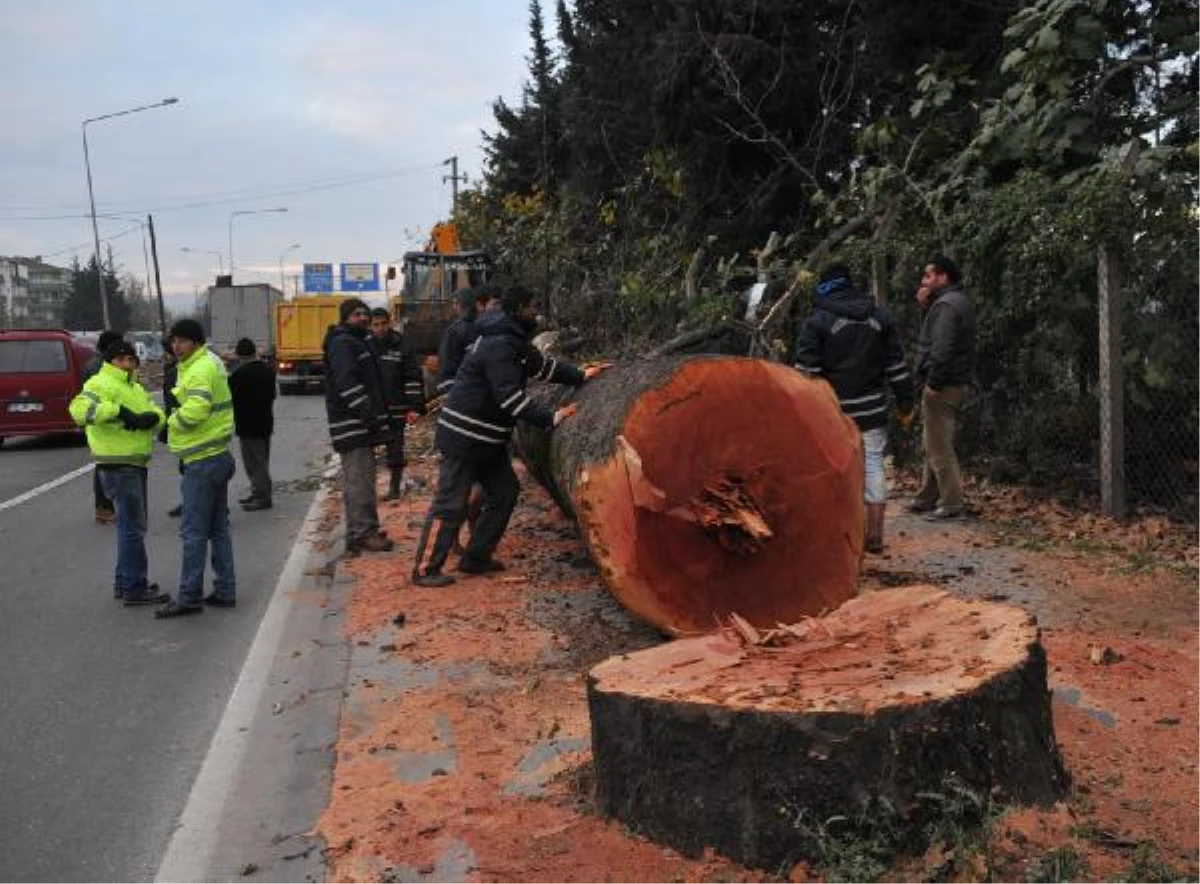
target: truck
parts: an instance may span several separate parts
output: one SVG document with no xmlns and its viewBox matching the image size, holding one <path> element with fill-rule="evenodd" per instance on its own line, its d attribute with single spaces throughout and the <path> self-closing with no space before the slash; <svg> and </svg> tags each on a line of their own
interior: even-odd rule
<svg viewBox="0 0 1200 884">
<path fill-rule="evenodd" d="M 459 288 L 479 286 L 492 274 L 493 262 L 485 250 L 463 250 L 453 221 L 436 224 L 424 250 L 404 253 L 402 260 L 403 278 L 400 294 L 393 307 L 394 318 L 403 328 L 405 336 L 420 355 L 436 354 L 443 331 L 453 319 L 453 295 Z"/>
<path fill-rule="evenodd" d="M 323 343 L 329 327 L 339 322 L 339 305 L 350 295 L 306 295 L 277 303 L 274 308 L 275 364 L 280 395 L 290 395 L 308 389 L 323 391 L 325 387 L 325 367 L 323 353 Z"/>
<path fill-rule="evenodd" d="M 283 297 L 281 291 L 268 284 L 248 284 L 246 285 L 210 286 L 207 290 L 204 317 L 210 344 L 213 350 L 222 355 L 231 355 L 239 339 L 248 338 L 254 341 L 259 351 L 268 358 L 272 357 L 276 348 L 276 325 L 274 319 L 274 309 Z"/>
</svg>

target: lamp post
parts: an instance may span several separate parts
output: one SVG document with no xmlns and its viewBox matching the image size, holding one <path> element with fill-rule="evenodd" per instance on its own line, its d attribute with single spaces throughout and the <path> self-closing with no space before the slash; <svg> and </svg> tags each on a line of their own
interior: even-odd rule
<svg viewBox="0 0 1200 884">
<path fill-rule="evenodd" d="M 82 125 L 82 134 L 92 227 L 94 240 L 95 258 L 98 280 L 98 288 L 105 329 L 110 328 L 110 319 L 107 296 L 105 289 L 96 215 L 90 159 L 87 136 L 87 124 L 177 103 L 178 99 L 172 96 L 155 103 L 83 120 Z"/>
<path fill-rule="evenodd" d="M 230 213 L 229 222 L 229 234 L 228 232 L 229 253 L 230 283 L 233 284 L 233 277 L 235 266 L 234 262 L 233 239 L 233 221 L 236 216 L 264 213 L 284 213 L 289 210 L 285 207 L 272 208 L 249 210 L 241 210 Z"/>
<path fill-rule="evenodd" d="M 281 254 L 279 258 L 280 291 L 282 296 L 286 297 L 285 279 L 283 265 L 283 258 L 290 252 L 301 247 L 300 243 L 294 243 L 285 249 Z"/>
<path fill-rule="evenodd" d="M 180 247 L 181 252 L 196 253 L 202 253 L 214 255 L 218 258 L 218 271 L 219 275 L 224 275 L 223 253 L 218 250 L 199 249 L 187 247 Z"/>
</svg>

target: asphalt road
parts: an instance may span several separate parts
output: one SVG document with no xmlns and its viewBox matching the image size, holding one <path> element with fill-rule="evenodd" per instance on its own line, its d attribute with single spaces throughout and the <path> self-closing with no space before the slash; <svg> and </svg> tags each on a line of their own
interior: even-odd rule
<svg viewBox="0 0 1200 884">
<path fill-rule="evenodd" d="M 115 528 L 94 524 L 90 471 L 17 502 L 13 501 L 88 464 L 87 446 L 65 439 L 7 439 L 0 451 L 0 805 L 0 881 L 147 881 L 154 877 L 315 490 L 328 445 L 321 396 L 277 399 L 271 467 L 276 486 L 274 510 L 246 514 L 234 503 L 232 516 L 239 605 L 235 610 L 212 609 L 197 617 L 156 622 L 151 608 L 124 608 L 111 597 Z M 150 475 L 150 529 L 147 539 L 151 578 L 173 592 L 179 573 L 178 521 L 165 514 L 179 500 L 177 464 L 164 447 L 157 447 Z M 231 487 L 231 502 L 247 493 L 241 465 Z"/>
</svg>

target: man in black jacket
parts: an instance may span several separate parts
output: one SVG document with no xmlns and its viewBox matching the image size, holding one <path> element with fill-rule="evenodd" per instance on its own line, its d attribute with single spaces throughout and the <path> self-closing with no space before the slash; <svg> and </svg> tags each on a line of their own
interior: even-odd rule
<svg viewBox="0 0 1200 884">
<path fill-rule="evenodd" d="M 376 504 L 374 447 L 388 442 L 386 405 L 378 362 L 367 342 L 370 310 L 361 299 L 348 298 L 339 305 L 340 324 L 331 328 L 325 339 L 324 352 L 327 371 L 326 407 L 332 444 L 341 459 L 346 532 L 346 552 L 350 555 L 391 550 L 393 544 L 380 530 Z"/>
<path fill-rule="evenodd" d="M 438 394 L 443 396 L 449 392 L 468 349 L 478 336 L 477 323 L 480 316 L 498 302 L 504 290 L 497 284 L 487 283 L 475 289 L 463 288 L 455 292 L 455 309 L 457 317 L 445 331 L 439 344 L 438 361 L 439 368 L 437 388 Z"/>
<path fill-rule="evenodd" d="M 515 285 L 503 293 L 500 310 L 489 310 L 477 320 L 478 338 L 468 352 L 440 412 L 435 439 L 442 456 L 437 490 L 419 541 L 412 581 L 418 586 L 441 587 L 455 582 L 455 578 L 441 572 L 466 515 L 467 494 L 475 481 L 483 487 L 484 503 L 458 567 L 461 572 L 480 575 L 504 569 L 493 557 L 517 501 L 520 486 L 511 464 L 508 446 L 517 420 L 528 421 L 548 431 L 575 412 L 571 405 L 552 412 L 532 400 L 524 390 L 527 379 L 577 386 L 599 373 L 601 366 L 583 370 L 541 354 L 529 341 L 537 320 L 531 291 Z M 435 535 L 429 558 L 423 561 L 431 532 Z"/>
<path fill-rule="evenodd" d="M 423 375 L 416 352 L 400 333 L 392 327 L 390 313 L 382 307 L 371 310 L 371 334 L 370 343 L 378 360 L 389 421 L 389 436 L 386 449 L 387 464 L 390 471 L 389 489 L 385 499 L 394 500 L 399 498 L 405 460 L 405 426 L 415 422 L 424 409 Z"/>
<path fill-rule="evenodd" d="M 243 465 L 251 485 L 251 495 L 238 501 L 245 511 L 254 511 L 272 508 L 272 482 L 269 469 L 270 439 L 273 433 L 273 403 L 276 397 L 276 380 L 274 371 L 256 356 L 256 345 L 251 339 L 241 338 L 234 349 L 238 360 L 228 378 L 234 412 L 235 430 L 239 440 Z"/>
<path fill-rule="evenodd" d="M 823 271 L 817 285 L 817 311 L 804 323 L 798 336 L 795 367 L 809 376 L 824 379 L 832 385 L 844 413 L 856 422 L 863 436 L 864 472 L 864 499 L 866 507 L 865 549 L 869 552 L 882 553 L 887 492 L 883 458 L 886 443 L 890 388 L 902 421 L 910 421 L 914 402 L 914 390 L 896 323 L 891 314 L 869 296 L 855 289 L 848 267 L 836 263 Z"/>
<path fill-rule="evenodd" d="M 926 460 L 922 485 L 908 511 L 927 513 L 926 518 L 932 520 L 955 519 L 964 513 L 964 500 L 955 442 L 961 411 L 973 380 L 976 332 L 974 306 L 961 289 L 959 269 L 951 259 L 938 255 L 926 264 L 921 282 L 922 304 L 927 310 L 918 341 L 916 365 L 917 382 L 923 387 L 921 402 L 922 440 Z"/>
</svg>

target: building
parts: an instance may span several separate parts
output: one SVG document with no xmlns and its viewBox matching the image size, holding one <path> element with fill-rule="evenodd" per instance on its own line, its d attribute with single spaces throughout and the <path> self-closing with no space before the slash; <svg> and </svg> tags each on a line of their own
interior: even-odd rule
<svg viewBox="0 0 1200 884">
<path fill-rule="evenodd" d="M 44 263 L 39 256 L 33 258 L 0 256 L 0 324 L 7 328 L 62 328 L 65 305 L 72 291 L 72 270 Z"/>
</svg>

